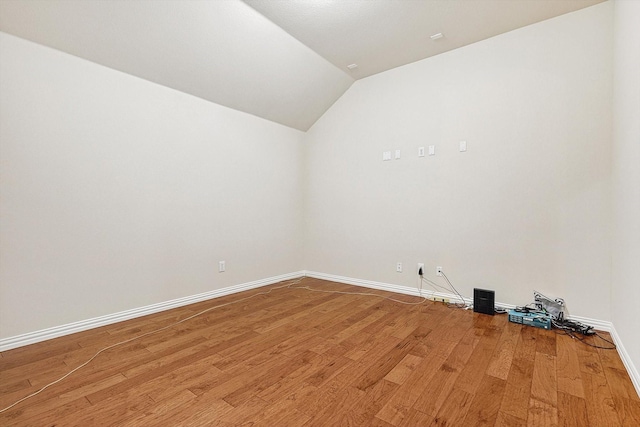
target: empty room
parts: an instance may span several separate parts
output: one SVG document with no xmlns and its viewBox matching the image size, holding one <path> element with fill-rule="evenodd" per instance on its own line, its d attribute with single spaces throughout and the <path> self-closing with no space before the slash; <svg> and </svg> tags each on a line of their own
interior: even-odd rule
<svg viewBox="0 0 640 427">
<path fill-rule="evenodd" d="M 640 256 L 640 0 L 0 0 L 0 426 L 640 426 Z"/>
</svg>

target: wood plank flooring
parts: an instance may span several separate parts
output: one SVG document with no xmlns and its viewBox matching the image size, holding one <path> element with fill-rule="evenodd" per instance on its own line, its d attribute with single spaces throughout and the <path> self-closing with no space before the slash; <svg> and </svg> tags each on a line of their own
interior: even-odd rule
<svg viewBox="0 0 640 427">
<path fill-rule="evenodd" d="M 236 301 L 164 330 L 107 350 L 86 366 L 41 393 L 0 414 L 1 426 L 229 426 L 250 425 L 273 426 L 640 426 L 640 400 L 616 351 L 598 350 L 562 334 L 509 323 L 506 316 L 486 316 L 428 301 L 420 305 L 406 305 L 372 296 L 314 292 L 308 290 L 280 288 L 276 285 L 212 300 L 0 353 L 0 409 L 56 380 L 94 355 L 98 350 L 169 325 L 214 306 Z M 413 302 L 418 298 L 307 278 L 295 285 L 344 292 L 367 292 Z M 272 288 L 271 294 L 240 300 Z"/>
</svg>

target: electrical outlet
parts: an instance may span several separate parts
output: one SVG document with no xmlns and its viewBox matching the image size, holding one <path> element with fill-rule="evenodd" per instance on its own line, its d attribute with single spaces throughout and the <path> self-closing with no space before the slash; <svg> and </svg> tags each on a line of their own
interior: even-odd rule
<svg viewBox="0 0 640 427">
<path fill-rule="evenodd" d="M 432 297 L 432 300 L 435 302 L 441 302 L 447 304 L 449 303 L 449 299 L 441 297 Z"/>
<path fill-rule="evenodd" d="M 443 274 L 442 275 L 443 270 L 441 266 L 437 266 L 436 269 L 436 275 L 438 276 L 442 276 Z"/>
<path fill-rule="evenodd" d="M 397 262 L 396 268 L 396 272 L 401 273 L 402 273 L 402 264 L 401 262 Z"/>
<path fill-rule="evenodd" d="M 225 261 L 219 261 L 219 272 L 225 272 L 226 270 L 226 265 Z"/>
<path fill-rule="evenodd" d="M 416 270 L 420 276 L 421 271 L 424 275 L 424 263 L 418 263 L 417 266 L 417 270 Z"/>
</svg>

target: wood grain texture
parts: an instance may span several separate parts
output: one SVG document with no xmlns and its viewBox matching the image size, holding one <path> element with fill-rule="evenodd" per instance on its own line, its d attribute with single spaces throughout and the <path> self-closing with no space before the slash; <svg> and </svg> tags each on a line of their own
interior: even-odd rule
<svg viewBox="0 0 640 427">
<path fill-rule="evenodd" d="M 640 401 L 617 352 L 592 348 L 563 334 L 508 323 L 505 316 L 488 316 L 429 302 L 418 305 L 406 305 L 371 296 L 313 292 L 301 289 L 274 289 L 282 284 L 208 301 L 0 353 L 0 407 L 5 407 L 55 380 L 93 356 L 100 349 L 158 329 L 212 307 L 236 301 L 185 322 L 106 351 L 82 369 L 30 399 L 0 414 L 1 426 L 223 426 L 430 426 L 490 425 L 503 426 L 640 426 Z M 414 302 L 416 298 L 306 278 L 298 286 L 345 292 L 367 292 Z M 603 345 L 597 337 L 587 337 L 586 342 Z M 272 288 L 272 293 L 239 300 Z"/>
<path fill-rule="evenodd" d="M 518 343 L 513 355 L 512 364 L 508 376 L 500 411 L 504 414 L 515 418 L 515 420 L 506 416 L 501 417 L 501 422 L 507 422 L 509 419 L 512 424 L 527 419 L 535 359 L 536 341 L 535 329 L 531 328 L 522 328 L 520 332 Z"/>
<path fill-rule="evenodd" d="M 558 426 L 567 427 L 571 426 L 576 427 L 589 425 L 586 403 L 584 399 L 571 394 L 570 393 L 558 392 Z"/>
</svg>

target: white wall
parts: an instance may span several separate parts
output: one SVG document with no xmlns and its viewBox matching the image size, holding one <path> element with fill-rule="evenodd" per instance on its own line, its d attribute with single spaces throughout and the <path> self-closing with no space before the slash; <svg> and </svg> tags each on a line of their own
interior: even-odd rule
<svg viewBox="0 0 640 427">
<path fill-rule="evenodd" d="M 612 187 L 613 199 L 613 211 L 612 304 L 613 322 L 629 356 L 633 360 L 636 367 L 635 378 L 640 378 L 636 368 L 640 366 L 640 319 L 637 313 L 637 303 L 640 299 L 640 25 L 640 2 L 633 0 L 615 0 L 614 6 L 614 122 Z M 636 386 L 640 393 L 640 383 L 636 383 Z"/>
<path fill-rule="evenodd" d="M 300 270 L 302 266 L 301 132 L 226 108 L 0 32 L 0 338 L 21 334 Z M 226 260 L 227 272 L 219 274 L 217 261 Z"/>
<path fill-rule="evenodd" d="M 498 301 L 520 304 L 530 301 L 533 288 L 566 299 L 571 314 L 613 321 L 633 361 L 639 362 L 638 321 L 629 302 L 640 298 L 637 282 L 640 255 L 639 124 L 638 2 L 617 0 L 615 4 L 615 32 L 612 25 L 612 3 L 606 3 L 519 30 L 360 81 L 306 134 L 225 108 L 5 34 L 0 33 L 0 329 L 1 338 L 204 292 L 306 268 L 312 271 L 415 287 L 414 264 L 425 261 L 429 278 L 440 264 L 465 296 L 476 286 L 496 289 Z M 402 149 L 402 160 L 381 162 L 382 150 Z M 417 147 L 436 144 L 436 157 L 417 158 Z M 227 260 L 228 272 L 217 274 L 217 260 Z M 468 152 L 457 152 L 458 140 L 468 140 Z M 394 273 L 397 260 L 405 263 L 405 273 Z M 615 41 L 615 62 L 610 53 Z"/>
<path fill-rule="evenodd" d="M 611 250 L 610 245 L 611 199 L 612 6 L 608 2 L 518 30 L 359 81 L 308 131 L 306 139 L 306 269 L 317 272 L 412 287 L 417 285 L 415 270 L 417 262 L 425 262 L 428 277 L 445 284 L 433 274 L 439 264 L 463 294 L 470 297 L 473 287 L 495 289 L 497 301 L 515 304 L 530 303 L 533 289 L 566 300 L 570 314 L 610 321 Z M 402 160 L 382 161 L 382 151 L 402 149 Z M 436 156 L 417 158 L 417 148 L 435 144 Z M 468 151 L 460 154 L 457 147 L 460 140 L 468 141 Z M 404 262 L 405 273 L 395 273 L 396 261 Z"/>
</svg>

